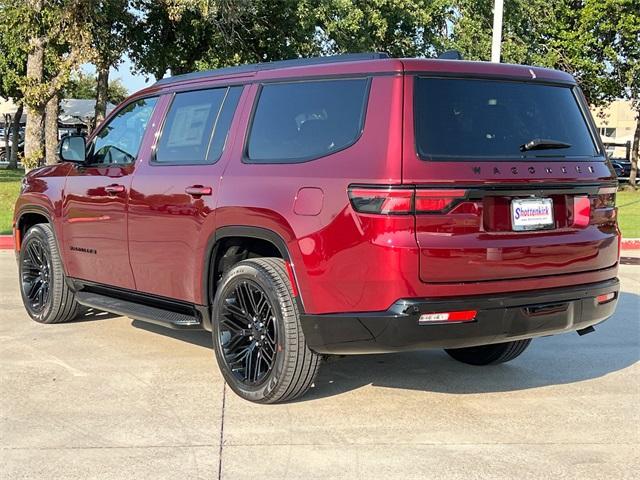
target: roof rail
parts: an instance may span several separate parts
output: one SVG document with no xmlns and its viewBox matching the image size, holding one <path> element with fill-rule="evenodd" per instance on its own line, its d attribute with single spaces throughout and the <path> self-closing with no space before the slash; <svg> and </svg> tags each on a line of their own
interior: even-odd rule
<svg viewBox="0 0 640 480">
<path fill-rule="evenodd" d="M 237 74 L 284 68 L 325 64 L 354 61 L 372 60 L 389 58 L 388 53 L 381 53 L 374 52 L 370 53 L 359 53 L 291 59 L 261 63 L 249 64 L 204 71 L 200 71 L 168 77 L 157 81 L 153 86 L 159 86 L 187 80 L 194 80 L 211 77 Z"/>
</svg>

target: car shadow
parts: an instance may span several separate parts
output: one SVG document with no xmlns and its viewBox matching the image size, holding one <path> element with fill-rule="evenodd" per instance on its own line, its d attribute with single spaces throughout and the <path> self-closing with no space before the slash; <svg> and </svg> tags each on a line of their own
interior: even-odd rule
<svg viewBox="0 0 640 480">
<path fill-rule="evenodd" d="M 73 323 L 89 322 L 92 321 L 105 320 L 119 317 L 119 315 L 87 307 L 83 307 L 79 316 L 74 319 Z"/>
<path fill-rule="evenodd" d="M 297 400 L 303 402 L 342 394 L 369 385 L 387 388 L 416 390 L 449 394 L 469 394 L 513 391 L 586 381 L 622 370 L 640 361 L 640 296 L 629 293 L 622 293 L 616 313 L 611 319 L 596 327 L 596 332 L 580 337 L 575 332 L 536 339 L 520 357 L 506 364 L 480 367 L 463 364 L 451 359 L 443 350 L 430 350 L 413 352 L 337 357 L 330 357 L 323 365 L 313 387 L 308 394 Z M 160 326 L 139 321 L 132 321 L 135 327 L 211 349 L 212 345 L 211 333 L 203 331 L 171 330 Z"/>
<path fill-rule="evenodd" d="M 213 348 L 211 333 L 209 331 L 199 330 L 175 330 L 164 326 L 138 320 L 132 320 L 132 326 L 146 331 L 165 336 L 190 343 L 194 345 L 210 349 Z"/>
</svg>

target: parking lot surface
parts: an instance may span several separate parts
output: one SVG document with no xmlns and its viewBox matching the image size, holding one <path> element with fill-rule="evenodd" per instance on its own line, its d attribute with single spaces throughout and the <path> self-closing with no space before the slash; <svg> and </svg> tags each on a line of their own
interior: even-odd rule
<svg viewBox="0 0 640 480">
<path fill-rule="evenodd" d="M 216 366 L 208 332 L 176 332 L 115 315 L 91 313 L 81 321 L 58 325 L 39 325 L 29 319 L 20 301 L 14 255 L 0 250 L 0 479 L 63 479 L 310 479 L 577 478 L 637 478 L 640 462 L 640 265 L 621 265 L 622 293 L 616 316 L 581 338 L 575 333 L 535 340 L 524 354 L 511 363 L 490 367 L 474 367 L 457 363 L 441 351 L 433 351 L 343 358 L 325 364 L 311 393 L 295 403 L 262 407 L 242 400 L 226 387 Z"/>
</svg>

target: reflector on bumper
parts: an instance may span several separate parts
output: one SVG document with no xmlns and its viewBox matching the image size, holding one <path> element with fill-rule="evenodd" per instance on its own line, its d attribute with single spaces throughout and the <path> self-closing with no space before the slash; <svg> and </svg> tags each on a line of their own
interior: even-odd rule
<svg viewBox="0 0 640 480">
<path fill-rule="evenodd" d="M 474 320 L 477 313 L 476 309 L 467 311 L 445 312 L 422 314 L 419 318 L 418 323 L 421 325 L 425 324 L 444 323 L 469 322 Z"/>
</svg>

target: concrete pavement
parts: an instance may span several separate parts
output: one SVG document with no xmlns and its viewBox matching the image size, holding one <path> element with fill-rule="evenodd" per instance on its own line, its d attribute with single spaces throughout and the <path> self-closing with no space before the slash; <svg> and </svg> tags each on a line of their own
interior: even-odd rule
<svg viewBox="0 0 640 480">
<path fill-rule="evenodd" d="M 27 317 L 19 297 L 13 252 L 0 251 L 0 479 L 75 479 L 303 479 L 544 478 L 636 478 L 640 463 L 640 265 L 621 266 L 623 292 L 616 315 L 584 338 L 573 334 L 539 339 L 520 357 L 507 365 L 479 368 L 458 364 L 441 351 L 350 357 L 325 364 L 311 393 L 296 403 L 262 407 L 241 400 L 224 384 L 215 364 L 209 333 L 179 332 L 108 314 L 90 314 L 82 321 L 60 325 L 38 325 Z"/>
</svg>

